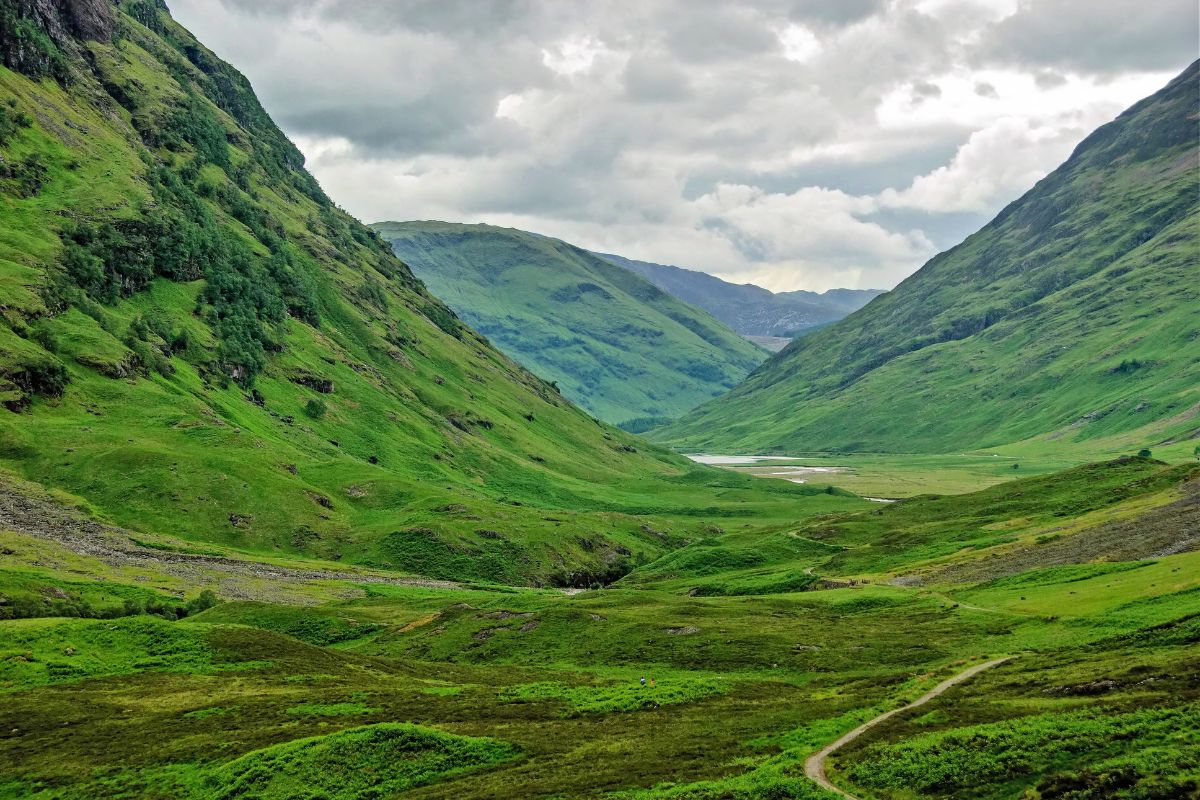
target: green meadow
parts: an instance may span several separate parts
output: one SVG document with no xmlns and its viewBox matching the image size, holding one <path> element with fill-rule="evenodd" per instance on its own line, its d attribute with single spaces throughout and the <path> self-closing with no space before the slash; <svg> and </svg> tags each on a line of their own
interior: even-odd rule
<svg viewBox="0 0 1200 800">
<path fill-rule="evenodd" d="M 830 758 L 830 777 L 861 797 L 1012 797 L 1028 791 L 1055 797 L 1176 797 L 1194 791 L 1198 746 L 1194 725 L 1200 583 L 1192 520 L 1198 470 L 1135 458 L 1011 482 L 974 493 L 830 513 L 775 534 L 718 533 L 641 566 L 610 588 L 579 592 L 499 586 L 441 587 L 358 582 L 351 574 L 303 584 L 289 602 L 230 599 L 183 616 L 41 617 L 0 622 L 0 682 L 6 797 L 341 797 L 311 776 L 328 774 L 323 758 L 354 772 L 351 796 L 721 798 L 828 797 L 802 774 L 807 756 L 862 721 L 910 700 L 979 659 L 1009 654 L 1014 659 L 877 728 Z M 33 537 L 8 534 L 8 550 L 40 542 L 39 562 L 57 552 L 76 579 L 41 568 L 42 592 L 120 598 L 131 589 L 101 558 L 69 555 Z M 1188 550 L 1172 556 L 1131 551 L 1127 538 L 1111 536 L 1127 519 L 1156 519 L 1163 537 Z"/>
</svg>

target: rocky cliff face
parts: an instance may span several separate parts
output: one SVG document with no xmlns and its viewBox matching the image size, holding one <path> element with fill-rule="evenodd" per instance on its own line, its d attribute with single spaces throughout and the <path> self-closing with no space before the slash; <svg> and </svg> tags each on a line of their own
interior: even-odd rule
<svg viewBox="0 0 1200 800">
<path fill-rule="evenodd" d="M 0 0 L 0 57 L 6 67 L 32 77 L 51 76 L 61 81 L 67 78 L 64 55 L 77 49 L 76 41 L 110 41 L 116 31 L 117 15 L 111 0 Z"/>
</svg>

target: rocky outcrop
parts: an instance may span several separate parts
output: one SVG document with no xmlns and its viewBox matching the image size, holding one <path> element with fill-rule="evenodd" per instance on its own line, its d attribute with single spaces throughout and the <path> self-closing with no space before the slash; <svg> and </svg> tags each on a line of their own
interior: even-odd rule
<svg viewBox="0 0 1200 800">
<path fill-rule="evenodd" d="M 117 14 L 112 0 L 0 0 L 0 59 L 6 67 L 33 77 L 51 76 L 63 82 L 68 76 L 67 57 L 78 53 L 78 40 L 110 41 L 116 29 Z"/>
</svg>

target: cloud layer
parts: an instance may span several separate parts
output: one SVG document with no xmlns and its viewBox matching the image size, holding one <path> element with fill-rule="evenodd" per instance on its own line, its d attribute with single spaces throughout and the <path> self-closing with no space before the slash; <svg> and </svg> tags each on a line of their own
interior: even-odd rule
<svg viewBox="0 0 1200 800">
<path fill-rule="evenodd" d="M 309 165 L 335 200 L 363 219 L 439 219 L 512 225 L 629 257 L 687 266 L 777 289 L 891 286 L 983 222 L 1065 158 L 1086 133 L 1165 82 L 1196 56 L 1197 9 L 1194 0 L 1142 0 L 1133 16 L 1126 0 L 763 0 L 736 4 L 711 0 L 662 0 L 571 2 L 441 0 L 171 0 L 173 14 L 251 79 L 268 109 L 309 158 Z"/>
</svg>

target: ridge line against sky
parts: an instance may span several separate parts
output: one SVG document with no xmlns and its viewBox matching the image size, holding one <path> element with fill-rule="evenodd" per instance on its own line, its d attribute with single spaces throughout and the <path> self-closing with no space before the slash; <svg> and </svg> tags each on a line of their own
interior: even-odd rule
<svg viewBox="0 0 1200 800">
<path fill-rule="evenodd" d="M 432 219 L 511 226 L 564 239 L 584 248 L 707 271 L 727 280 L 773 289 L 888 288 L 977 228 L 1061 162 L 1090 131 L 1163 85 L 1196 57 L 1200 12 L 1190 0 L 995 0 L 761 0 L 735 4 L 705 0 L 560 2 L 444 0 L 170 0 L 171 12 L 208 46 L 246 74 L 274 118 L 308 157 L 308 166 L 339 205 L 366 221 Z"/>
</svg>

